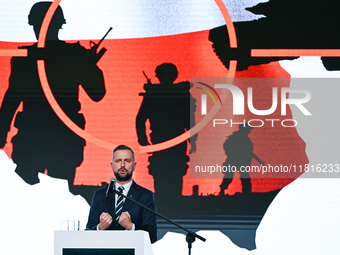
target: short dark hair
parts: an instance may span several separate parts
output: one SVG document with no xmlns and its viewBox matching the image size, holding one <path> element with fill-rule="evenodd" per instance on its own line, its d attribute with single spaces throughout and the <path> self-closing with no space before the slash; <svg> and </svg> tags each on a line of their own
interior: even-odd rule
<svg viewBox="0 0 340 255">
<path fill-rule="evenodd" d="M 113 150 L 113 154 L 112 158 L 113 160 L 114 154 L 117 150 L 127 150 L 131 151 L 133 158 L 133 162 L 135 162 L 135 156 L 134 152 L 131 148 L 126 145 L 119 145 Z"/>
</svg>

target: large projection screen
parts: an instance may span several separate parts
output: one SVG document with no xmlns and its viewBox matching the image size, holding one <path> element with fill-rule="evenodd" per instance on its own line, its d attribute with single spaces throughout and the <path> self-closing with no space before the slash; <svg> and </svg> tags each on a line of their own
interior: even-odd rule
<svg viewBox="0 0 340 255">
<path fill-rule="evenodd" d="M 50 9 L 33 11 L 34 0 L 2 0 L 0 4 L 0 147 L 0 226 L 0 254 L 53 254 L 53 231 L 63 230 L 65 222 L 80 221 L 80 229 L 85 230 L 93 193 L 98 189 L 106 186 L 114 176 L 110 164 L 113 150 L 117 145 L 126 144 L 134 150 L 137 163 L 133 178 L 136 183 L 154 192 L 158 212 L 206 238 L 206 242 L 196 239 L 191 254 L 338 254 L 340 230 L 340 137 L 339 133 L 340 85 L 340 43 L 338 10 L 340 6 L 335 0 L 318 1 L 256 0 L 237 1 L 215 0 L 114 0 L 58 0 L 49 2 Z M 158 241 L 152 245 L 154 254 L 188 254 L 184 231 L 158 218 Z"/>
</svg>

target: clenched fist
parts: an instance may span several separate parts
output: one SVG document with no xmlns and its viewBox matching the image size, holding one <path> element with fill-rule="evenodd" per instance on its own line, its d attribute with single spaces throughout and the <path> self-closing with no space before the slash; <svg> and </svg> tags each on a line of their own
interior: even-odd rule
<svg viewBox="0 0 340 255">
<path fill-rule="evenodd" d="M 104 230 L 109 228 L 112 223 L 112 216 L 109 214 L 105 212 L 103 212 L 100 216 L 100 223 L 98 225 L 98 230 Z"/>
<path fill-rule="evenodd" d="M 128 230 L 131 230 L 133 225 L 132 226 L 131 218 L 130 214 L 126 211 L 127 212 L 122 212 L 122 214 L 120 216 L 118 223 L 123 227 Z"/>
</svg>

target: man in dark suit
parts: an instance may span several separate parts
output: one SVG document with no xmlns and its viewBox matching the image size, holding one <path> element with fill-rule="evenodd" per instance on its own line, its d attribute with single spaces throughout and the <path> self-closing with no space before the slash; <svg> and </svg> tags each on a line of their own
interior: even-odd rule
<svg viewBox="0 0 340 255">
<path fill-rule="evenodd" d="M 111 193 L 106 196 L 107 186 L 96 191 L 93 197 L 87 224 L 86 228 L 93 230 L 143 230 L 149 233 L 151 243 L 154 243 L 157 239 L 157 220 L 156 215 L 130 201 L 120 198 L 117 194 Z M 122 193 L 155 211 L 154 193 L 140 186 L 131 179 L 136 165 L 134 153 L 131 148 L 125 145 L 120 145 L 114 149 L 111 166 L 117 181 L 114 188 L 118 190 L 123 187 Z M 120 205 L 122 202 L 122 208 Z"/>
</svg>

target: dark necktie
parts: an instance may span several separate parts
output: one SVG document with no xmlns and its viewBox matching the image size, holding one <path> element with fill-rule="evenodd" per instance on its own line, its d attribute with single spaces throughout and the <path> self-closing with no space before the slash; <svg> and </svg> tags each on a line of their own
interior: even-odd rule
<svg viewBox="0 0 340 255">
<path fill-rule="evenodd" d="M 120 216 L 122 212 L 123 202 L 123 196 L 118 195 L 117 203 L 116 208 L 116 221 L 118 222 Z M 118 189 L 119 192 L 122 193 L 123 193 L 124 187 L 120 186 Z"/>
</svg>

